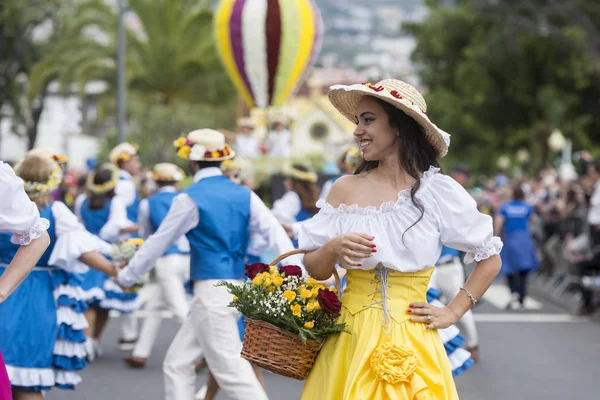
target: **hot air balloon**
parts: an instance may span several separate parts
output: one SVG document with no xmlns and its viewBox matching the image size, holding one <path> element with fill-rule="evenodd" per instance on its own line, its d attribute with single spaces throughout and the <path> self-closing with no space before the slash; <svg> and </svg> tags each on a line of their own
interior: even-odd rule
<svg viewBox="0 0 600 400">
<path fill-rule="evenodd" d="M 323 22 L 316 4 L 311 0 L 222 0 L 215 13 L 216 42 L 223 63 L 231 79 L 241 96 L 249 107 L 264 107 L 281 105 L 298 89 L 315 61 L 320 50 L 323 32 Z"/>
</svg>

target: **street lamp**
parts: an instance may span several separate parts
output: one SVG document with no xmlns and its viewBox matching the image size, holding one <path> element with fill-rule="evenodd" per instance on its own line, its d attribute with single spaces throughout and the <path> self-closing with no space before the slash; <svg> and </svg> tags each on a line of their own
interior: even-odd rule
<svg viewBox="0 0 600 400">
<path fill-rule="evenodd" d="M 118 0 L 118 31 L 117 66 L 117 121 L 118 143 L 123 143 L 125 139 L 125 122 L 126 108 L 125 85 L 125 33 L 124 28 L 125 0 Z"/>
</svg>

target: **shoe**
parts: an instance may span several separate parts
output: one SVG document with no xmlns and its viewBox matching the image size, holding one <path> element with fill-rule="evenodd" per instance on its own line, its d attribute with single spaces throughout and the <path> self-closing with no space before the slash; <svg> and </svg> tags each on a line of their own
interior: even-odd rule
<svg viewBox="0 0 600 400">
<path fill-rule="evenodd" d="M 205 397 L 207 392 L 207 386 L 206 384 L 195 394 L 194 399 L 197 400 L 204 400 Z"/>
<path fill-rule="evenodd" d="M 125 363 L 125 364 L 132 368 L 137 369 L 144 369 L 145 367 L 146 358 L 131 356 L 127 356 L 123 359 Z"/>
<path fill-rule="evenodd" d="M 197 364 L 196 364 L 195 368 L 195 372 L 197 373 L 203 369 L 207 367 L 207 364 L 205 360 L 203 359 Z"/>
<path fill-rule="evenodd" d="M 517 293 L 513 293 L 510 300 L 506 307 L 507 310 L 515 310 L 519 309 L 520 302 L 519 300 L 519 296 Z"/>
<path fill-rule="evenodd" d="M 103 351 L 101 346 L 99 340 L 95 339 L 92 339 L 92 343 L 96 359 L 99 358 L 103 355 Z"/>
<path fill-rule="evenodd" d="M 124 352 L 128 351 L 132 351 L 134 349 L 137 342 L 137 338 L 134 339 L 130 340 L 128 340 L 120 339 L 118 348 L 119 350 Z"/>
<path fill-rule="evenodd" d="M 94 339 L 88 338 L 87 337 L 84 343 L 84 347 L 86 354 L 86 359 L 88 363 L 92 363 L 96 358 L 96 356 L 94 346 L 94 342 L 93 344 Z"/>
<path fill-rule="evenodd" d="M 583 306 L 573 314 L 576 316 L 590 316 L 594 314 L 596 310 L 595 307 L 591 306 Z"/>
<path fill-rule="evenodd" d="M 471 357 L 476 364 L 479 362 L 480 353 L 479 348 L 479 346 L 473 346 L 475 347 L 467 348 L 467 351 L 471 352 Z"/>
</svg>

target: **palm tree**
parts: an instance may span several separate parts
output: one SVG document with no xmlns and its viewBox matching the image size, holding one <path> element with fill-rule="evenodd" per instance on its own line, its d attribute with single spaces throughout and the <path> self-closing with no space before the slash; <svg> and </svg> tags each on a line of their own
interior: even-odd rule
<svg viewBox="0 0 600 400">
<path fill-rule="evenodd" d="M 170 0 L 129 0 L 126 27 L 127 52 L 126 57 L 126 77 L 128 89 L 150 102 L 166 105 L 182 102 L 204 105 L 230 105 L 235 98 L 235 92 L 221 64 L 214 44 L 212 22 L 213 14 L 210 8 L 210 1 Z M 37 93 L 41 84 L 51 77 L 57 80 L 63 90 L 69 91 L 75 83 L 82 95 L 88 82 L 105 82 L 107 87 L 106 96 L 114 97 L 116 81 L 117 9 L 100 0 L 83 0 L 74 7 L 64 26 L 58 28 L 65 31 L 64 39 L 49 56 L 45 57 L 35 68 L 30 79 L 29 94 Z"/>
</svg>

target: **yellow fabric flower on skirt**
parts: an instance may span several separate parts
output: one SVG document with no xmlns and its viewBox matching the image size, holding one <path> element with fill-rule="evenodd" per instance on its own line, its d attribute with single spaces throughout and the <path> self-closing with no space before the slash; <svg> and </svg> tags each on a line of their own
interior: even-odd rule
<svg viewBox="0 0 600 400">
<path fill-rule="evenodd" d="M 291 303 L 296 297 L 297 296 L 296 292 L 288 290 L 286 290 L 283 294 L 283 296 L 287 301 Z"/>
<path fill-rule="evenodd" d="M 384 380 L 391 384 L 396 384 L 410 381 L 413 374 L 417 367 L 417 359 L 414 351 L 407 346 L 397 345 L 389 342 L 377 347 L 370 357 L 370 368 L 379 380 Z"/>
<path fill-rule="evenodd" d="M 298 304 L 297 304 L 290 307 L 292 311 L 294 316 L 299 317 L 301 316 L 301 306 Z"/>
<path fill-rule="evenodd" d="M 314 322 L 310 321 L 311 322 L 307 322 L 304 324 L 304 328 L 308 329 L 312 329 L 314 326 Z"/>
</svg>

